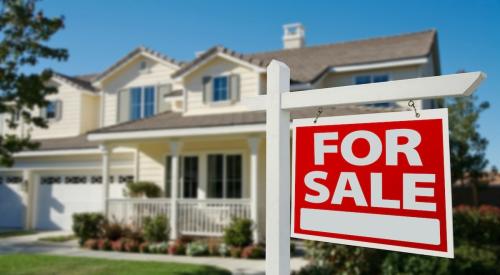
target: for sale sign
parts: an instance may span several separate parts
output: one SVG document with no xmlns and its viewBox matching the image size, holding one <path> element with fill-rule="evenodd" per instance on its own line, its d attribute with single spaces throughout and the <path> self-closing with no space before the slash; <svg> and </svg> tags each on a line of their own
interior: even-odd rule
<svg viewBox="0 0 500 275">
<path fill-rule="evenodd" d="M 293 120 L 293 139 L 292 237 L 299 238 L 436 256 L 453 257 L 452 215 L 447 109 L 422 110 L 418 119 L 413 112 L 400 112 L 321 118 L 315 123 L 310 119 Z"/>
</svg>

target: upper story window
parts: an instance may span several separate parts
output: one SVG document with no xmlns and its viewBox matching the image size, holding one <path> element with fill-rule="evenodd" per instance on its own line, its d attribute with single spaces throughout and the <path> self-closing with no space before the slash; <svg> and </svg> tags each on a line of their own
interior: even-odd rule
<svg viewBox="0 0 500 275">
<path fill-rule="evenodd" d="M 229 99 L 229 95 L 228 94 L 229 90 L 228 85 L 228 78 L 227 76 L 223 76 L 221 77 L 215 77 L 213 81 L 213 96 L 212 101 L 216 102 L 219 101 L 225 101 Z"/>
<path fill-rule="evenodd" d="M 222 102 L 226 102 L 233 103 L 239 101 L 240 92 L 239 75 L 233 73 L 233 75 L 210 77 L 212 76 L 207 76 L 203 77 L 202 81 L 203 91 L 203 102 L 206 104 Z"/>
<path fill-rule="evenodd" d="M 155 86 L 147 86 L 145 87 L 136 87 L 130 89 L 130 120 L 135 120 L 152 116 L 155 114 L 156 99 L 155 92 Z"/>
<path fill-rule="evenodd" d="M 371 83 L 384 82 L 389 81 L 389 75 L 387 74 L 379 74 L 377 75 L 360 75 L 355 77 L 354 80 L 354 84 L 358 85 L 361 84 L 367 84 Z"/>
<path fill-rule="evenodd" d="M 62 116 L 62 102 L 59 100 L 52 100 L 54 101 L 49 101 L 47 105 L 43 108 L 41 110 L 41 116 L 46 119 L 49 120 L 60 120 Z"/>
</svg>

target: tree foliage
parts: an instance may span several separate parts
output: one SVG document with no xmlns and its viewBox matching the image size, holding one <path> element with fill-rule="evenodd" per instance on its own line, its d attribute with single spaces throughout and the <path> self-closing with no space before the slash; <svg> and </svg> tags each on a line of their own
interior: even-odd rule
<svg viewBox="0 0 500 275">
<path fill-rule="evenodd" d="M 33 67 L 42 59 L 62 61 L 66 60 L 68 56 L 67 49 L 49 47 L 48 43 L 51 37 L 64 26 L 62 17 L 47 17 L 41 10 L 37 9 L 35 0 L 0 0 L 0 115 L 7 117 L 5 126 L 12 129 L 16 129 L 22 124 L 46 128 L 47 124 L 46 120 L 34 111 L 49 104 L 45 96 L 57 93 L 57 88 L 48 84 L 53 74 L 50 69 L 45 69 L 38 73 L 24 73 L 28 68 Z M 27 149 L 34 149 L 38 146 L 36 142 L 31 141 L 29 133 L 23 136 L 5 135 L 0 137 L 0 165 L 9 166 L 13 164 L 12 154 Z"/>
</svg>

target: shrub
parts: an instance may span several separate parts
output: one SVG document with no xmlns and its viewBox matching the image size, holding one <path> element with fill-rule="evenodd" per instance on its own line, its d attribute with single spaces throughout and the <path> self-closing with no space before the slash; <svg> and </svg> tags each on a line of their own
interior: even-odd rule
<svg viewBox="0 0 500 275">
<path fill-rule="evenodd" d="M 115 241 L 123 237 L 124 237 L 124 227 L 119 223 L 115 222 L 109 223 L 111 222 L 104 222 L 102 226 L 101 235 L 102 238 L 108 239 L 112 241 Z"/>
<path fill-rule="evenodd" d="M 221 256 L 225 257 L 230 255 L 230 250 L 228 246 L 224 243 L 223 243 L 219 245 L 218 250 L 218 254 Z"/>
<path fill-rule="evenodd" d="M 168 254 L 175 255 L 186 255 L 186 247 L 184 243 L 180 240 L 176 240 L 175 242 L 168 247 Z"/>
<path fill-rule="evenodd" d="M 186 248 L 186 255 L 191 256 L 205 256 L 209 254 L 208 247 L 206 243 L 199 241 L 194 241 L 196 242 L 189 243 Z"/>
<path fill-rule="evenodd" d="M 106 239 L 99 239 L 98 242 L 98 248 L 99 250 L 110 251 L 112 249 L 110 240 Z"/>
<path fill-rule="evenodd" d="M 139 252 L 139 248 L 140 244 L 137 240 L 127 239 L 124 243 L 124 247 L 125 251 L 130 252 Z"/>
<path fill-rule="evenodd" d="M 239 258 L 241 257 L 242 249 L 243 248 L 239 247 L 233 246 L 234 247 L 230 247 L 229 252 L 230 256 L 234 258 Z"/>
<path fill-rule="evenodd" d="M 219 255 L 219 248 L 222 242 L 220 238 L 208 238 L 207 241 L 208 251 L 209 255 Z"/>
<path fill-rule="evenodd" d="M 97 250 L 98 248 L 98 241 L 95 239 L 87 239 L 84 244 L 84 247 L 88 249 Z"/>
<path fill-rule="evenodd" d="M 338 274 L 335 269 L 331 266 L 321 266 L 313 264 L 309 264 L 301 269 L 297 272 L 292 272 L 292 275 L 319 275 L 334 274 Z"/>
<path fill-rule="evenodd" d="M 265 248 L 259 245 L 251 245 L 246 247 L 242 250 L 241 255 L 242 258 L 251 259 L 264 259 L 265 257 Z"/>
<path fill-rule="evenodd" d="M 164 216 L 157 216 L 152 218 L 147 216 L 144 220 L 144 239 L 149 242 L 153 243 L 158 242 L 163 242 L 168 240 L 169 238 L 168 219 Z"/>
<path fill-rule="evenodd" d="M 250 245 L 252 242 L 252 220 L 240 218 L 236 218 L 231 221 L 231 223 L 224 231 L 224 241 L 228 246 L 244 247 Z"/>
<path fill-rule="evenodd" d="M 129 240 L 133 240 L 139 243 L 142 243 L 144 240 L 144 235 L 142 231 L 137 229 L 131 228 L 126 228 L 124 231 L 124 237 Z"/>
<path fill-rule="evenodd" d="M 100 231 L 105 219 L 103 215 L 99 213 L 78 213 L 73 215 L 73 230 L 74 234 L 78 237 L 80 246 L 84 244 L 86 240 L 93 238 L 93 239 L 98 238 Z"/>
<path fill-rule="evenodd" d="M 127 195 L 131 197 L 142 197 L 144 196 L 148 198 L 158 198 L 162 196 L 162 191 L 160 187 L 154 183 L 152 182 L 142 181 L 138 181 L 140 182 L 130 182 L 126 184 L 127 189 L 126 194 Z"/>
<path fill-rule="evenodd" d="M 144 242 L 142 243 L 141 243 L 139 247 L 139 251 L 142 253 L 150 253 L 149 246 L 150 244 L 148 242 Z"/>
<path fill-rule="evenodd" d="M 164 242 L 160 242 L 162 243 L 158 243 L 150 244 L 149 247 L 149 251 L 152 253 L 162 254 L 166 254 L 168 250 L 168 243 Z"/>
<path fill-rule="evenodd" d="M 125 250 L 124 244 L 126 240 L 120 239 L 119 240 L 113 241 L 111 243 L 112 250 L 117 252 L 121 252 Z"/>
</svg>

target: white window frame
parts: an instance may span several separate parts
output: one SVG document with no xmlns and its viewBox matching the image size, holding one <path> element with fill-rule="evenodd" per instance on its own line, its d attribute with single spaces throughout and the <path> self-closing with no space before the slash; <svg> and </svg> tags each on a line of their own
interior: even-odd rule
<svg viewBox="0 0 500 275">
<path fill-rule="evenodd" d="M 158 93 L 156 85 L 145 85 L 143 86 L 135 86 L 127 88 L 125 89 L 128 89 L 130 94 L 129 107 L 128 105 L 129 111 L 129 119 L 130 121 L 142 119 L 146 118 L 145 115 L 145 90 L 148 86 L 153 88 L 153 96 L 154 100 L 153 109 L 153 116 L 157 114 L 157 108 L 158 102 L 157 93 Z M 132 89 L 136 89 L 137 88 L 141 89 L 140 90 L 141 95 L 140 104 L 140 117 L 136 119 L 132 119 Z"/>
<path fill-rule="evenodd" d="M 210 102 L 214 105 L 222 104 L 226 104 L 229 102 L 231 102 L 230 87 L 230 75 L 220 75 L 212 77 L 212 96 L 211 94 Z M 226 80 L 226 99 L 222 100 L 218 100 L 216 101 L 214 100 L 215 90 L 215 80 L 218 78 L 225 78 Z"/>
<path fill-rule="evenodd" d="M 240 153 L 236 153 L 226 152 L 218 153 L 214 152 L 212 153 L 207 153 L 205 158 L 207 171 L 206 172 L 206 178 L 207 198 L 208 196 L 208 187 L 209 189 L 208 175 L 209 171 L 208 170 L 209 165 L 208 164 L 208 156 L 213 155 L 222 155 L 223 160 L 222 163 L 222 176 L 223 174 L 222 183 L 222 197 L 220 198 L 208 198 L 211 199 L 240 199 L 244 198 L 244 179 L 245 175 L 244 170 L 244 154 Z M 235 156 L 233 155 L 237 155 L 241 157 L 241 197 L 239 198 L 228 198 L 227 195 L 227 183 L 228 179 L 227 178 L 227 157 L 230 156 Z"/>
</svg>

